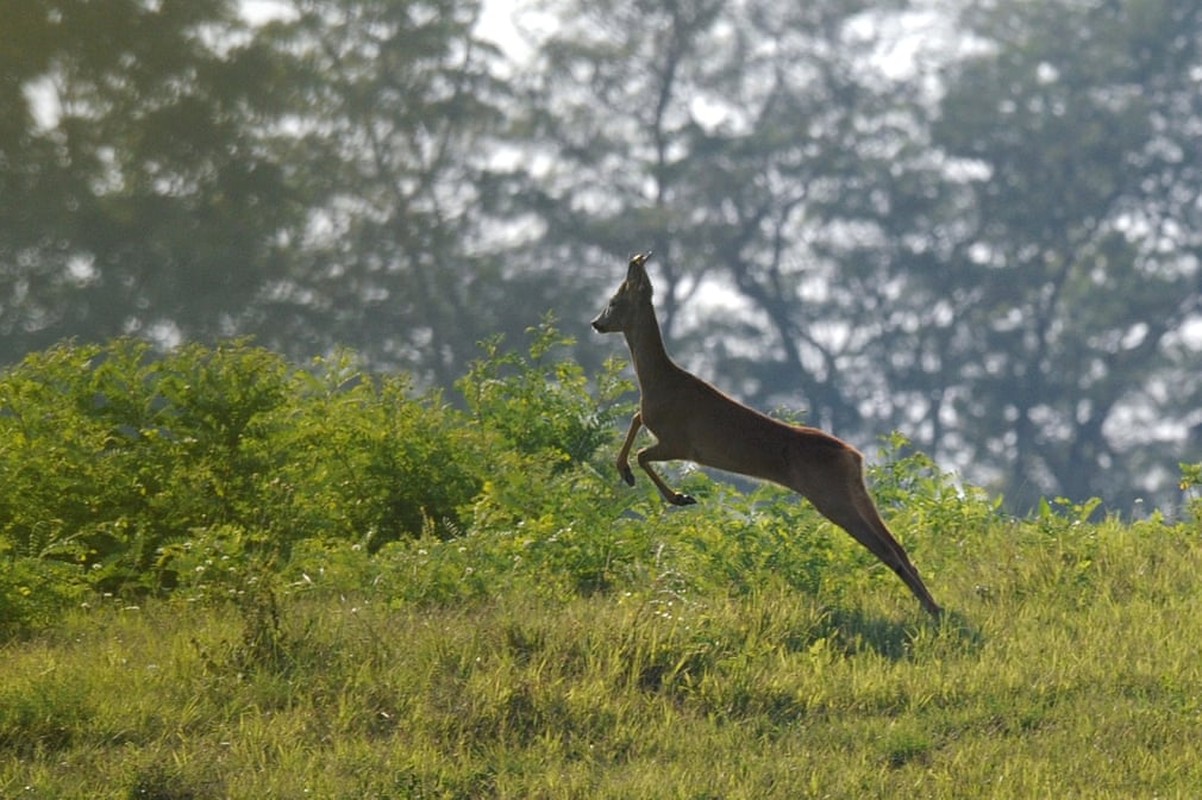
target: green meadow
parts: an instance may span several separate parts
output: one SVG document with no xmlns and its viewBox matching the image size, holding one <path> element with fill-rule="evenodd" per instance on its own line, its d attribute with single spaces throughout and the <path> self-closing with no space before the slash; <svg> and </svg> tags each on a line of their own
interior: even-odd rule
<svg viewBox="0 0 1202 800">
<path fill-rule="evenodd" d="M 592 379 L 557 354 L 558 334 L 544 325 L 525 356 L 507 355 L 491 344 L 460 384 L 461 404 L 413 392 L 403 378 L 368 375 L 346 354 L 299 368 L 248 344 L 188 348 L 159 359 L 132 342 L 54 348 L 0 375 L 0 796 L 19 798 L 407 798 L 1190 797 L 1202 794 L 1202 558 L 1197 499 L 1182 522 L 1106 518 L 1093 503 L 1046 502 L 1029 517 L 1014 519 L 983 491 L 959 485 L 898 437 L 870 450 L 870 482 L 886 518 L 948 614 L 932 622 L 894 575 L 790 493 L 768 486 L 738 487 L 688 469 L 670 476 L 700 502 L 683 510 L 665 507 L 646 479 L 627 489 L 612 469 L 617 421 L 629 414 L 631 394 L 616 362 Z M 1182 482 L 1191 492 L 1198 472 L 1186 466 Z"/>
</svg>

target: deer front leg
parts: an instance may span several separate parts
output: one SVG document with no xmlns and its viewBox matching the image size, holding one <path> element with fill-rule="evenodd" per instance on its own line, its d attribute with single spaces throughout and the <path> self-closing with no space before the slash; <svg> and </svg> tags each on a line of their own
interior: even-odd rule
<svg viewBox="0 0 1202 800">
<path fill-rule="evenodd" d="M 673 452 L 661 442 L 656 443 L 637 452 L 637 459 L 640 466 L 647 474 L 656 486 L 665 500 L 674 505 L 681 506 L 693 504 L 697 502 L 692 496 L 672 490 L 650 466 L 650 462 L 675 460 L 682 456 Z"/>
<path fill-rule="evenodd" d="M 634 476 L 628 462 L 629 453 L 635 438 L 642 425 L 641 413 L 636 412 L 633 416 L 624 442 L 617 456 L 616 465 L 619 472 L 623 479 L 628 485 L 633 486 L 635 482 Z"/>
</svg>

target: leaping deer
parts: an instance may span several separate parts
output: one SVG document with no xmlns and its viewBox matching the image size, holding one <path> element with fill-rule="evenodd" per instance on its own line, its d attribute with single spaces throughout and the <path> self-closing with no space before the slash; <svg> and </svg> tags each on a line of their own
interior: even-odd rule
<svg viewBox="0 0 1202 800">
<path fill-rule="evenodd" d="M 666 351 L 652 302 L 652 286 L 644 265 L 652 253 L 637 254 L 630 259 L 626 278 L 592 325 L 600 333 L 622 332 L 631 353 L 640 391 L 640 402 L 617 458 L 617 469 L 627 484 L 634 485 L 634 476 L 627 459 L 639 429 L 645 425 L 658 440 L 637 452 L 636 459 L 667 502 L 677 505 L 695 504 L 694 498 L 671 489 L 651 467 L 652 462 L 687 460 L 718 469 L 778 483 L 808 498 L 819 512 L 849 533 L 899 576 L 929 613 L 938 618 L 942 612 L 903 549 L 882 520 L 864 483 L 862 453 L 833 435 L 814 428 L 783 423 L 739 403 L 674 363 Z"/>
</svg>

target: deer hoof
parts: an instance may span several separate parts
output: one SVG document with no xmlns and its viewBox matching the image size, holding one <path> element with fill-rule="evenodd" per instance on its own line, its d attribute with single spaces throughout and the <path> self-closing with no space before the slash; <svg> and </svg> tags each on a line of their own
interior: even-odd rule
<svg viewBox="0 0 1202 800">
<path fill-rule="evenodd" d="M 696 499 L 689 495 L 681 493 L 676 493 L 670 498 L 670 502 L 674 505 L 681 506 L 691 505 L 697 503 Z"/>
<path fill-rule="evenodd" d="M 622 465 L 618 468 L 622 478 L 627 485 L 631 486 L 635 486 L 635 479 L 631 468 L 627 465 Z"/>
</svg>

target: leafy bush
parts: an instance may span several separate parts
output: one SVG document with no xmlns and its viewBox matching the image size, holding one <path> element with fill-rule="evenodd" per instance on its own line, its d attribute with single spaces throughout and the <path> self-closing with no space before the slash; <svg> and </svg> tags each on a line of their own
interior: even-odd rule
<svg viewBox="0 0 1202 800">
<path fill-rule="evenodd" d="M 278 356 L 237 343 L 213 351 L 191 346 L 166 359 L 153 359 L 144 344 L 122 339 L 106 347 L 64 345 L 28 358 L 0 379 L 0 434 L 7 443 L 0 455 L 0 474 L 7 489 L 0 501 L 0 531 L 15 555 L 72 563 L 86 570 L 88 584 L 106 590 L 153 589 L 169 577 L 157 568 L 161 546 L 207 526 L 250 521 L 258 508 L 256 478 L 271 469 L 270 457 L 263 445 L 269 433 L 262 421 L 287 399 L 287 367 Z"/>
<path fill-rule="evenodd" d="M 963 484 L 951 473 L 941 470 L 927 454 L 913 450 L 910 441 L 903 435 L 896 432 L 883 440 L 881 449 L 867 470 L 870 487 L 883 513 L 901 515 L 906 527 L 936 529 L 946 534 L 980 529 L 1001 517 L 1002 496 L 990 497 L 979 487 Z"/>
<path fill-rule="evenodd" d="M 278 467 L 270 482 L 270 524 L 282 541 L 294 542 L 314 537 L 362 542 L 374 550 L 387 541 L 420 535 L 432 519 L 450 535 L 460 527 L 460 514 L 479 490 L 486 439 L 436 395 L 414 398 L 407 375 L 372 377 L 357 369 L 348 353 L 317 362 L 314 372 L 298 373 L 294 379 L 294 402 L 275 442 Z"/>
<path fill-rule="evenodd" d="M 485 473 L 482 436 L 436 397 L 412 398 L 404 377 L 373 378 L 355 370 L 346 355 L 316 364 L 313 370 L 296 370 L 275 354 L 237 341 L 212 349 L 192 345 L 158 358 L 142 343 L 120 339 L 104 347 L 65 344 L 30 356 L 0 377 L 0 553 L 12 572 L 4 581 L 7 610 L 19 610 L 29 576 L 14 578 L 18 564 L 44 564 L 56 587 L 66 583 L 119 593 L 156 591 L 181 584 L 236 583 L 248 568 L 243 559 L 285 559 L 292 544 L 312 536 L 377 542 L 420 534 L 433 518 L 455 530 L 460 509 L 469 509 Z M 31 620 L 39 616 L 29 609 L 16 617 Z"/>
<path fill-rule="evenodd" d="M 37 623 L 85 589 L 124 594 L 186 588 L 214 596 L 237 595 L 265 569 L 286 565 L 298 545 L 304 557 L 356 548 L 366 557 L 391 543 L 444 541 L 522 533 L 524 543 L 502 557 L 510 565 L 518 551 L 553 537 L 554 526 L 593 525 L 611 517 L 595 511 L 602 482 L 590 461 L 612 436 L 617 396 L 627 387 L 611 363 L 594 396 L 580 366 L 548 357 L 566 341 L 548 321 L 534 331 L 528 356 L 504 352 L 495 340 L 460 383 L 469 411 L 456 410 L 437 394 L 417 395 L 405 375 L 377 376 L 364 373 L 350 353 L 339 353 L 298 370 L 273 353 L 237 340 L 212 349 L 192 344 L 162 357 L 132 339 L 101 346 L 65 344 L 30 356 L 0 376 L 0 555 L 8 567 L 0 584 L 0 603 L 16 625 Z M 398 596 L 450 597 L 461 593 L 435 582 L 398 588 Z M 605 585 L 604 567 L 579 565 L 582 576 L 572 584 Z"/>
<path fill-rule="evenodd" d="M 1182 475 L 1179 486 L 1180 490 L 1184 493 L 1187 513 L 1197 522 L 1202 523 L 1202 493 L 1198 492 L 1202 484 L 1202 463 L 1181 463 L 1179 467 Z"/>
<path fill-rule="evenodd" d="M 569 360 L 549 361 L 549 353 L 573 343 L 573 339 L 560 335 L 549 316 L 536 328 L 529 330 L 533 337 L 528 357 L 514 352 L 502 352 L 500 338 L 483 343 L 484 357 L 473 363 L 468 372 L 457 384 L 477 422 L 502 436 L 511 447 L 523 454 L 548 456 L 564 464 L 587 462 L 612 437 L 614 420 L 627 409 L 616 402 L 619 395 L 633 387 L 619 377 L 622 363 L 609 360 L 597 381 L 598 396 L 589 395 L 589 381 L 579 364 Z"/>
<path fill-rule="evenodd" d="M 0 552 L 4 564 L 0 572 L 0 642 L 30 630 L 47 626 L 58 620 L 63 609 L 82 600 L 85 595 L 85 588 L 79 578 L 79 569 L 70 564 L 30 557 L 10 557 Z"/>
</svg>

